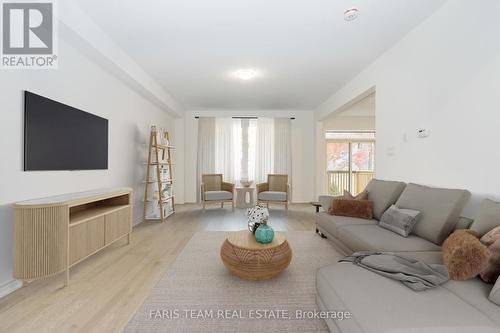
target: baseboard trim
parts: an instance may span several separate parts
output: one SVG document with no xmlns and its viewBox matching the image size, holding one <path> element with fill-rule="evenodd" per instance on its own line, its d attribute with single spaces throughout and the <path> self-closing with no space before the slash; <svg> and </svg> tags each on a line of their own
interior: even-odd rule
<svg viewBox="0 0 500 333">
<path fill-rule="evenodd" d="M 0 286 L 0 298 L 2 298 L 13 292 L 18 289 L 22 287 L 22 281 L 18 280 L 13 280 L 7 283 Z"/>
</svg>

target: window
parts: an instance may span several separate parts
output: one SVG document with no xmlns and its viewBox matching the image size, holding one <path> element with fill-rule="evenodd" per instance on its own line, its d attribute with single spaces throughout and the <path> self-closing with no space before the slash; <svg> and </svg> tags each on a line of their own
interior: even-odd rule
<svg viewBox="0 0 500 333">
<path fill-rule="evenodd" d="M 374 171 L 375 147 L 375 132 L 355 131 L 349 132 L 331 131 L 327 131 L 325 136 L 326 140 L 326 159 L 327 185 L 328 193 L 332 195 L 341 195 L 345 189 L 354 194 L 359 194 L 373 177 Z"/>
<path fill-rule="evenodd" d="M 212 153 L 213 144 L 209 144 L 199 152 L 200 165 L 206 165 L 206 168 L 201 167 L 201 173 L 215 172 L 224 174 L 224 179 L 237 183 L 241 180 L 251 180 L 257 183 L 267 181 L 267 174 L 274 173 L 290 174 L 291 163 L 290 128 L 290 119 L 286 118 L 213 118 L 212 127 L 207 128 L 207 133 L 214 133 L 206 136 L 213 137 L 215 147 Z"/>
</svg>

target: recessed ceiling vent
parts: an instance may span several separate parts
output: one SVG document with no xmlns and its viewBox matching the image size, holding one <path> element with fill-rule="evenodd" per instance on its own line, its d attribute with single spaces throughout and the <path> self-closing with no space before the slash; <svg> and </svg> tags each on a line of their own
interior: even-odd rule
<svg viewBox="0 0 500 333">
<path fill-rule="evenodd" d="M 355 7 L 354 7 L 347 9 L 344 13 L 344 17 L 345 21 L 349 22 L 354 20 L 358 18 L 359 10 Z"/>
</svg>

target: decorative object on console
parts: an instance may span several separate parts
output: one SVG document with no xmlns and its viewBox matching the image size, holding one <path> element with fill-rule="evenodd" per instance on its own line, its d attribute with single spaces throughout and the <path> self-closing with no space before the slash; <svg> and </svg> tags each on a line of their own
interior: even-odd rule
<svg viewBox="0 0 500 333">
<path fill-rule="evenodd" d="M 330 215 L 334 215 L 350 217 L 354 217 L 368 219 L 373 219 L 373 202 L 366 200 L 356 200 L 338 199 L 334 199 L 330 207 L 329 212 Z"/>
<path fill-rule="evenodd" d="M 274 231 L 271 227 L 266 224 L 261 224 L 257 229 L 255 233 L 255 237 L 257 242 L 263 244 L 267 244 L 272 242 L 274 237 Z"/>
<path fill-rule="evenodd" d="M 394 232 L 404 237 L 408 237 L 421 215 L 420 211 L 408 209 L 401 209 L 393 205 L 384 213 L 380 221 L 379 226 Z"/>
<path fill-rule="evenodd" d="M 465 280 L 476 277 L 479 274 L 486 268 L 490 256 L 490 252 L 486 246 L 480 242 L 478 234 L 474 231 L 470 230 L 457 230 L 450 235 L 444 242 L 442 246 L 443 256 L 443 261 L 447 268 L 449 273 L 450 279 L 455 280 Z"/>
</svg>

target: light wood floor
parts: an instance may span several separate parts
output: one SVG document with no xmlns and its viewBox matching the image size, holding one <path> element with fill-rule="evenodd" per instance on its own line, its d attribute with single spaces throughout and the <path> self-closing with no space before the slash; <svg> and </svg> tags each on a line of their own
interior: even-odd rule
<svg viewBox="0 0 500 333">
<path fill-rule="evenodd" d="M 215 231 L 241 230 L 246 228 L 245 210 L 236 209 L 233 214 L 231 208 L 209 207 L 204 214 L 197 205 L 178 205 L 176 213 L 164 223 L 152 222 L 142 223 L 135 227 L 132 234 L 132 242 L 130 246 L 121 241 L 72 268 L 70 272 L 70 286 L 63 288 L 63 274 L 35 281 L 0 300 L 0 332 L 120 332 L 147 296 L 152 288 L 178 255 L 195 232 L 204 230 Z M 292 204 L 287 215 L 281 206 L 271 207 L 270 224 L 277 230 L 314 230 L 314 207 L 307 204 Z"/>
</svg>

